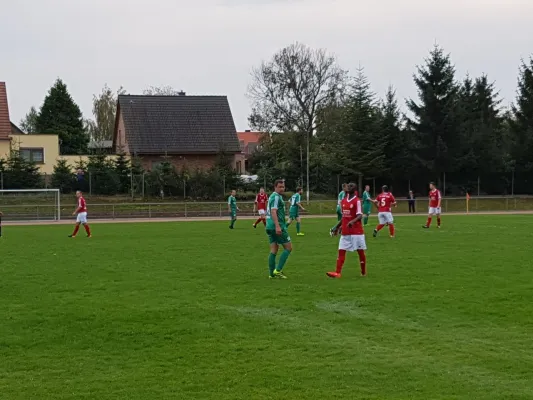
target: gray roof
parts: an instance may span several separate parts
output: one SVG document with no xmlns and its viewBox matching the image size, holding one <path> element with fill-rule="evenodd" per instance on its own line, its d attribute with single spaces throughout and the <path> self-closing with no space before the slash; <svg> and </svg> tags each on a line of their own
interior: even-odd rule
<svg viewBox="0 0 533 400">
<path fill-rule="evenodd" d="M 127 143 L 131 154 L 214 154 L 222 151 L 234 153 L 240 152 L 240 145 L 230 107 L 226 96 L 151 96 L 121 95 L 118 99 L 118 116 L 120 111 L 123 118 Z"/>
</svg>

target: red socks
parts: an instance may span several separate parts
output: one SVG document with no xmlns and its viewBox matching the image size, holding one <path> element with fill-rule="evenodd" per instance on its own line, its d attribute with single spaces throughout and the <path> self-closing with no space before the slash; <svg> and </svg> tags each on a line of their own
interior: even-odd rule
<svg viewBox="0 0 533 400">
<path fill-rule="evenodd" d="M 395 232 L 394 224 L 389 224 L 389 230 L 390 236 L 394 236 Z"/>
<path fill-rule="evenodd" d="M 259 220 L 258 218 L 254 224 L 254 226 L 257 226 L 262 220 L 262 218 L 259 218 Z"/>
<path fill-rule="evenodd" d="M 386 225 L 380 224 L 379 224 L 376 228 L 376 229 L 378 232 Z"/>
<path fill-rule="evenodd" d="M 339 250 L 338 255 L 336 269 L 336 273 L 341 274 L 343 266 L 345 261 L 346 255 L 346 250 Z"/>
<path fill-rule="evenodd" d="M 79 230 L 79 225 L 75 225 L 74 231 L 72 235 L 72 236 L 76 236 Z"/>
<path fill-rule="evenodd" d="M 357 252 L 359 256 L 361 272 L 362 275 L 366 275 L 366 255 L 364 250 L 357 250 Z"/>
<path fill-rule="evenodd" d="M 87 235 L 91 235 L 91 233 L 90 228 L 88 224 L 85 224 L 84 227 L 87 234 Z"/>
<path fill-rule="evenodd" d="M 428 218 L 426 225 L 427 226 L 429 227 L 431 225 L 432 219 L 433 218 L 429 217 Z"/>
</svg>

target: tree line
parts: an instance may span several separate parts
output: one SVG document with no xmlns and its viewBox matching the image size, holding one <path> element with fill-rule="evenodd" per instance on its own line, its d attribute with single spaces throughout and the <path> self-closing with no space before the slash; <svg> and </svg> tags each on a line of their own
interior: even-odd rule
<svg viewBox="0 0 533 400">
<path fill-rule="evenodd" d="M 495 83 L 486 75 L 458 79 L 450 56 L 439 46 L 434 47 L 422 65 L 417 68 L 413 76 L 418 96 L 407 100 L 403 112 L 393 86 L 389 87 L 384 99 L 378 99 L 361 67 L 352 77 L 340 67 L 335 58 L 322 49 L 318 50 L 296 43 L 281 50 L 254 70 L 248 94 L 252 102 L 252 113 L 249 120 L 253 128 L 267 133 L 250 161 L 251 171 L 261 175 L 285 177 L 289 186 L 306 186 L 308 170 L 310 191 L 336 193 L 339 183 L 349 180 L 364 183 L 388 184 L 401 193 L 411 188 L 425 194 L 428 181 L 435 181 L 442 187 L 445 181 L 447 194 L 474 193 L 481 179 L 484 194 L 532 193 L 533 153 L 533 57 L 522 61 L 518 69 L 518 86 L 515 102 L 508 108 L 503 107 Z"/>
</svg>

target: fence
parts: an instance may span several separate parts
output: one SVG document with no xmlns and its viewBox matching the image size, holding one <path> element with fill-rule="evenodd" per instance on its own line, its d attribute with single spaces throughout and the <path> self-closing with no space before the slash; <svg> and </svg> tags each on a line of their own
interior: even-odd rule
<svg viewBox="0 0 533 400">
<path fill-rule="evenodd" d="M 184 202 L 122 203 L 94 204 L 88 203 L 90 219 L 155 218 L 225 217 L 228 213 L 227 204 L 220 202 Z M 533 196 L 510 196 L 508 197 L 472 197 L 469 203 L 469 212 L 498 212 L 533 211 Z M 52 204 L 31 203 L 19 204 L 3 204 L 0 198 L 0 208 L 4 214 L 4 220 L 23 221 L 53 220 L 58 209 Z M 334 216 L 337 202 L 332 200 L 324 201 L 310 201 L 306 208 L 304 215 L 316 216 L 325 215 Z M 466 198 L 451 198 L 445 197 L 442 201 L 443 212 L 466 212 Z M 240 211 L 239 216 L 251 216 L 255 215 L 252 202 L 239 202 Z M 416 199 L 415 203 L 416 213 L 424 215 L 427 211 L 428 199 Z M 62 205 L 61 214 L 61 219 L 69 219 L 75 206 L 74 202 L 69 206 Z M 400 199 L 397 209 L 392 210 L 396 213 L 408 213 L 408 207 L 407 200 Z"/>
</svg>

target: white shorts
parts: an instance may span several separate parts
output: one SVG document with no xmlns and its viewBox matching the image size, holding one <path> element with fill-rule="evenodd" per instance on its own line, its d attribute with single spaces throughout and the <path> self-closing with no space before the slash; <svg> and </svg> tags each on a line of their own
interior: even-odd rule
<svg viewBox="0 0 533 400">
<path fill-rule="evenodd" d="M 262 209 L 259 209 L 258 212 L 259 215 L 262 216 L 266 215 L 266 210 Z"/>
<path fill-rule="evenodd" d="M 366 250 L 366 246 L 365 235 L 344 235 L 340 237 L 339 246 L 339 250 L 343 250 L 351 252 L 358 250 Z"/>
<path fill-rule="evenodd" d="M 391 212 L 379 212 L 378 215 L 379 224 L 383 225 L 388 224 L 393 224 L 394 220 Z"/>
<path fill-rule="evenodd" d="M 440 215 L 441 213 L 441 207 L 429 207 L 429 215 Z"/>
<path fill-rule="evenodd" d="M 82 212 L 77 214 L 76 222 L 79 223 L 86 224 L 87 222 L 87 212 Z"/>
</svg>

